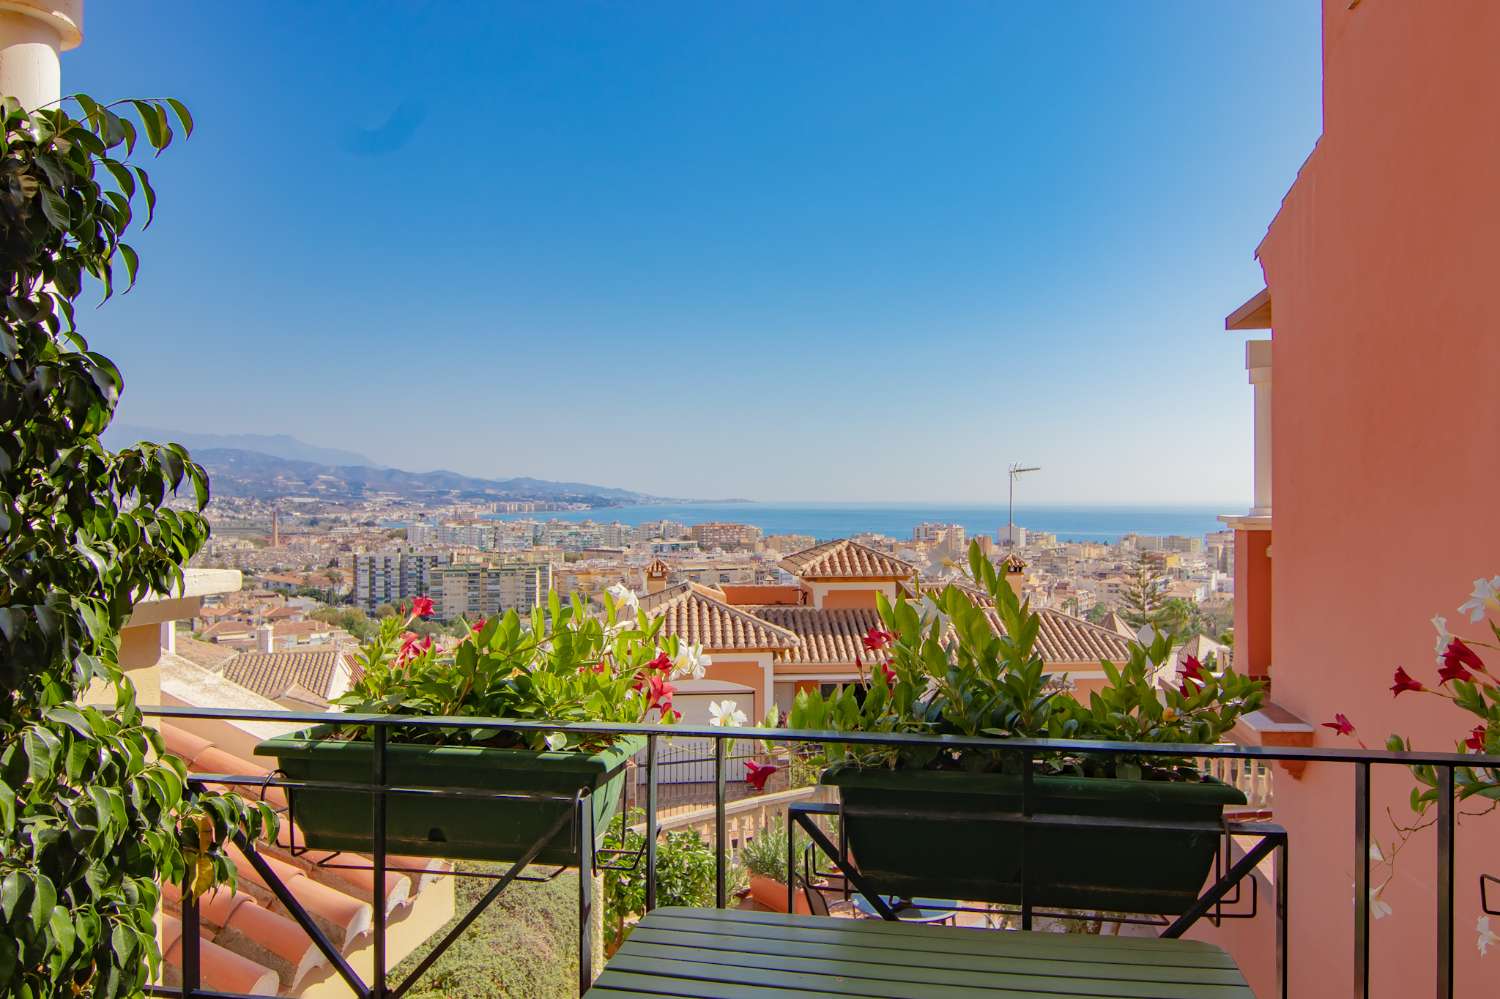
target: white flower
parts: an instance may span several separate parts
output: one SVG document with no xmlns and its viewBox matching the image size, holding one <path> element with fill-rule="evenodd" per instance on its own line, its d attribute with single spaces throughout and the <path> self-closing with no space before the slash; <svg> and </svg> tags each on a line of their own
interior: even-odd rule
<svg viewBox="0 0 1500 999">
<path fill-rule="evenodd" d="M 938 632 L 940 636 L 947 632 L 949 625 L 949 616 L 943 612 L 935 599 L 929 594 L 924 596 L 921 611 L 921 624 L 923 632 L 928 631 L 935 620 L 939 626 Z"/>
<path fill-rule="evenodd" d="M 1490 579 L 1476 578 L 1470 600 L 1461 605 L 1458 609 L 1460 613 L 1469 613 L 1472 624 L 1484 620 L 1487 608 L 1500 609 L 1500 574 Z"/>
<path fill-rule="evenodd" d="M 1378 863 L 1385 860 L 1379 848 L 1378 844 L 1372 841 L 1370 845 L 1369 854 L 1370 859 Z"/>
<path fill-rule="evenodd" d="M 1500 942 L 1500 938 L 1490 928 L 1488 916 L 1480 916 L 1477 921 L 1476 926 L 1477 938 L 1476 945 L 1481 956 L 1485 956 L 1489 947 Z"/>
<path fill-rule="evenodd" d="M 711 725 L 723 727 L 738 727 L 746 725 L 748 719 L 746 714 L 737 708 L 737 702 L 730 700 L 725 700 L 721 702 L 710 702 L 709 709 L 711 717 L 710 721 Z"/>
<path fill-rule="evenodd" d="M 706 673 L 706 667 L 712 664 L 710 657 L 703 655 L 703 646 L 680 643 L 677 654 L 674 659 L 673 678 L 690 676 L 694 679 L 702 679 Z"/>
<path fill-rule="evenodd" d="M 619 610 L 628 610 L 632 616 L 638 607 L 639 599 L 635 592 L 622 583 L 616 583 L 605 590 L 610 595 Z"/>
<path fill-rule="evenodd" d="M 1480 955 L 1485 956 L 1489 947 L 1500 942 L 1500 938 L 1490 928 L 1488 916 L 1480 916 L 1477 921 L 1476 925 L 1477 939 L 1476 944 Z"/>
<path fill-rule="evenodd" d="M 1443 654 L 1452 640 L 1452 636 L 1448 630 L 1446 617 L 1440 616 L 1434 616 L 1431 621 L 1436 632 L 1435 649 L 1437 663 L 1441 665 L 1443 661 Z"/>
<path fill-rule="evenodd" d="M 1378 896 L 1386 885 L 1382 884 L 1370 890 L 1370 914 L 1376 921 L 1392 914 L 1392 907 Z"/>
</svg>

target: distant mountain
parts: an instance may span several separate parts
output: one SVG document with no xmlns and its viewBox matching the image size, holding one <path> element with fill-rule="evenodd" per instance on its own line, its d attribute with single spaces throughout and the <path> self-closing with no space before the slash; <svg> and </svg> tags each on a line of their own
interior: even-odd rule
<svg viewBox="0 0 1500 999">
<path fill-rule="evenodd" d="M 380 467 L 365 455 L 351 451 L 308 444 L 288 435 L 232 434 L 217 434 L 170 430 L 113 423 L 104 434 L 104 445 L 116 450 L 143 440 L 161 443 L 174 442 L 181 444 L 190 451 L 225 450 L 252 452 L 273 457 L 326 465 Z"/>
<path fill-rule="evenodd" d="M 549 481 L 530 478 L 488 480 L 443 470 L 419 473 L 367 465 L 335 465 L 295 460 L 246 450 L 222 448 L 192 448 L 193 457 L 208 470 L 214 495 L 268 500 L 289 496 L 311 496 L 330 501 L 355 501 L 373 492 L 395 493 L 409 500 L 532 500 L 574 502 L 603 506 L 651 502 L 657 498 L 636 492 L 582 483 Z"/>
</svg>

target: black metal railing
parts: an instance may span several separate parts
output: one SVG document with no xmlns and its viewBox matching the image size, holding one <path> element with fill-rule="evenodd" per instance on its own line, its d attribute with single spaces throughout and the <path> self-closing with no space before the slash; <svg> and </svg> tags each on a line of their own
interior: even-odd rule
<svg viewBox="0 0 1500 999">
<path fill-rule="evenodd" d="M 715 818 L 716 906 L 727 907 L 730 857 L 726 837 L 726 784 L 732 746 L 751 740 L 767 743 L 986 750 L 1016 754 L 1022 766 L 1021 814 L 1000 820 L 1038 829 L 1062 825 L 1114 826 L 1120 820 L 1037 814 L 1033 807 L 1034 763 L 1053 754 L 1242 760 L 1267 766 L 1273 762 L 1343 764 L 1353 768 L 1354 997 L 1368 999 L 1370 960 L 1370 782 L 1372 767 L 1433 767 L 1438 775 L 1435 917 L 1438 944 L 1435 990 L 1440 999 L 1453 996 L 1455 810 L 1454 769 L 1500 766 L 1500 757 L 1453 753 L 1394 752 L 1360 749 L 1263 748 L 1226 744 L 1194 746 L 1069 740 L 964 738 L 959 736 L 593 723 L 558 724 L 539 721 L 251 710 L 168 706 L 143 708 L 144 714 L 165 720 L 186 719 L 369 727 L 374 748 L 368 782 L 293 780 L 277 775 L 192 774 L 192 786 L 359 792 L 370 796 L 374 974 L 372 982 L 364 982 L 250 843 L 238 844 L 261 877 L 359 999 L 400 999 L 443 950 L 513 881 L 554 837 L 565 832 L 577 849 L 579 912 L 579 991 L 586 992 L 593 978 L 591 924 L 594 872 L 610 864 L 595 862 L 593 812 L 586 793 L 562 796 L 459 787 L 402 786 L 387 779 L 387 742 L 390 728 L 510 732 L 559 732 L 612 736 L 643 735 L 645 906 L 656 908 L 659 787 L 663 738 L 711 741 Z M 555 800 L 567 805 L 554 825 L 501 875 L 489 875 L 496 883 L 401 983 L 388 982 L 386 943 L 387 804 L 396 795 L 459 798 Z M 1221 856 L 1214 882 L 1188 913 L 1170 923 L 1163 936 L 1178 936 L 1196 919 L 1217 914 L 1261 861 L 1274 856 L 1276 866 L 1277 976 L 1283 998 L 1288 994 L 1288 835 L 1278 825 L 1226 822 L 1224 833 L 1256 838 L 1238 857 Z M 182 892 L 182 983 L 149 987 L 152 996 L 252 999 L 201 987 L 198 914 L 190 893 Z M 788 872 L 795 871 L 791 854 L 792 825 L 801 828 L 857 892 L 861 878 L 843 843 L 835 844 L 813 819 L 838 807 L 824 805 L 790 809 Z M 1036 913 L 1026 899 L 1024 875 L 1019 913 L 1025 927 Z M 878 895 L 864 891 L 871 906 L 884 918 L 895 917 Z"/>
</svg>

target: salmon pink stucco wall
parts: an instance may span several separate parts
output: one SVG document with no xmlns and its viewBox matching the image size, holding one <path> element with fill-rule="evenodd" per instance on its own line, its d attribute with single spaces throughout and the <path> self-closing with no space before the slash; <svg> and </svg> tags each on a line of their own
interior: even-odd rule
<svg viewBox="0 0 1500 999">
<path fill-rule="evenodd" d="M 1314 723 L 1345 712 L 1372 747 L 1398 731 L 1423 748 L 1451 749 L 1471 720 L 1436 697 L 1388 692 L 1396 665 L 1435 685 L 1432 615 L 1442 613 L 1461 635 L 1456 609 L 1476 577 L 1500 574 L 1500 77 L 1500 4 L 1494 1 L 1324 0 L 1324 131 L 1259 249 L 1273 305 L 1274 522 L 1272 665 L 1274 701 Z M 1352 971 L 1352 772 L 1345 766 L 1315 763 L 1300 782 L 1276 774 L 1275 814 L 1291 833 L 1292 996 L 1349 995 Z M 1435 949 L 1435 838 L 1429 828 L 1407 845 L 1394 881 L 1382 895 L 1393 911 L 1372 926 L 1372 995 L 1398 997 L 1433 994 Z M 1500 873 L 1499 814 L 1461 822 L 1456 870 L 1456 995 L 1500 996 L 1500 952 L 1481 959 L 1475 947 L 1479 872 Z M 1382 844 L 1393 838 L 1386 811 L 1405 819 L 1409 774 L 1377 767 L 1371 829 Z M 1259 994 L 1272 995 L 1264 972 L 1254 974 Z M 1320 728 L 1320 744 L 1351 744 Z"/>
</svg>

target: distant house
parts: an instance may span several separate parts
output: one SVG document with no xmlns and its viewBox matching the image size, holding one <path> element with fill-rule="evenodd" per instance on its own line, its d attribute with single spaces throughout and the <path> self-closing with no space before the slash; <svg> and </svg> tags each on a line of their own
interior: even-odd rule
<svg viewBox="0 0 1500 999">
<path fill-rule="evenodd" d="M 718 696 L 733 692 L 739 707 L 752 717 L 761 717 L 771 705 L 788 711 L 799 689 L 862 681 L 860 660 L 868 658 L 861 639 L 873 628 L 882 627 L 877 610 L 878 594 L 893 600 L 900 594 L 913 595 L 921 590 L 912 564 L 852 540 L 837 540 L 784 557 L 779 565 L 797 581 L 787 585 L 725 585 L 718 588 L 688 581 L 666 586 L 665 564 L 647 567 L 647 592 L 639 604 L 648 615 L 662 619 L 665 633 L 702 646 L 713 660 L 704 680 L 679 683 L 679 705 L 691 723 L 708 720 L 698 685 Z M 1099 659 L 1122 660 L 1130 654 L 1126 636 L 1055 610 L 1043 609 L 1038 648 L 1056 678 L 1085 689 L 1105 682 Z M 1005 567 L 1017 586 L 1026 568 L 1018 561 Z M 989 596 L 970 586 L 964 588 L 977 603 L 989 604 Z"/>
<path fill-rule="evenodd" d="M 306 651 L 249 652 L 240 654 L 223 664 L 222 673 L 226 679 L 261 696 L 293 709 L 323 709 L 332 700 L 349 690 L 356 677 L 356 667 L 349 655 L 341 649 L 320 649 Z"/>
</svg>

